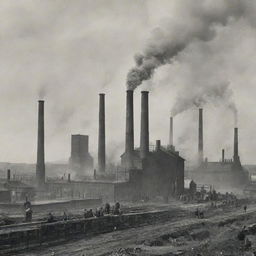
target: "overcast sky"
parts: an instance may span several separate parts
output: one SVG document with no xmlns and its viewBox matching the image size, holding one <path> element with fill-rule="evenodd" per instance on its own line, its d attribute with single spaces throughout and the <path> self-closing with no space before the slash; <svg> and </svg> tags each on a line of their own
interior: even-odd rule
<svg viewBox="0 0 256 256">
<path fill-rule="evenodd" d="M 21 162 L 36 162 L 37 118 L 37 100 L 41 98 L 45 99 L 45 111 L 46 161 L 68 160 L 70 153 L 70 134 L 88 134 L 90 138 L 90 151 L 93 156 L 97 156 L 98 104 L 98 93 L 106 92 L 106 118 L 107 158 L 117 161 L 124 148 L 125 120 L 125 95 L 127 74 L 134 65 L 134 55 L 143 50 L 151 39 L 152 32 L 169 24 L 176 28 L 171 36 L 175 39 L 182 37 L 184 30 L 193 28 L 197 22 L 193 16 L 201 8 L 206 11 L 202 19 L 207 20 L 208 10 L 214 10 L 215 14 L 229 15 L 221 12 L 226 6 L 226 0 L 154 0 L 150 1 L 110 0 L 18 0 L 1 1 L 0 6 L 0 161 Z M 146 88 L 150 90 L 150 140 L 153 144 L 156 139 L 161 139 L 162 144 L 167 144 L 169 119 L 172 108 L 181 98 L 200 93 L 206 84 L 212 88 L 228 83 L 229 99 L 237 106 L 240 143 L 240 156 L 243 163 L 255 163 L 256 141 L 255 137 L 256 117 L 255 100 L 256 96 L 256 57 L 256 35 L 254 18 L 255 6 L 251 1 L 244 0 L 244 4 L 247 8 L 242 10 L 240 16 L 229 6 L 236 14 L 224 24 L 213 24 L 214 36 L 206 41 L 195 38 L 171 62 L 156 69 L 152 78 L 135 90 L 135 145 L 139 143 L 140 91 Z M 205 154 L 209 160 L 219 160 L 221 156 L 221 149 L 226 148 L 228 158 L 232 158 L 234 118 L 232 112 L 223 101 L 211 99 L 204 106 L 204 130 Z M 174 120 L 174 142 L 181 155 L 188 159 L 193 159 L 197 151 L 197 106 L 190 105 L 189 109 L 177 115 Z M 234 9 L 238 0 L 234 0 Z"/>
</svg>

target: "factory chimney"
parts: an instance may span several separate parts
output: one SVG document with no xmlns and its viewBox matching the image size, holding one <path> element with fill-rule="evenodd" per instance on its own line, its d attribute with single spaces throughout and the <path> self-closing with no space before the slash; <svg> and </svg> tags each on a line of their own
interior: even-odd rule
<svg viewBox="0 0 256 256">
<path fill-rule="evenodd" d="M 39 100 L 38 103 L 38 132 L 37 151 L 37 155 L 36 174 L 36 179 L 37 185 L 38 187 L 42 187 L 44 185 L 45 181 L 45 164 L 44 145 L 44 102 L 43 100 Z"/>
<path fill-rule="evenodd" d="M 148 101 L 148 91 L 141 91 L 141 124 L 140 143 L 140 155 L 142 159 L 147 157 L 149 150 L 149 120 Z"/>
<path fill-rule="evenodd" d="M 233 160 L 235 163 L 240 162 L 239 156 L 238 153 L 238 128 L 236 128 L 238 127 L 234 128 L 234 153 Z"/>
<path fill-rule="evenodd" d="M 169 139 L 169 146 L 173 146 L 173 117 L 170 117 L 170 124 Z"/>
<path fill-rule="evenodd" d="M 99 172 L 105 172 L 106 160 L 106 155 L 105 136 L 105 94 L 101 93 L 100 95 L 99 93 L 99 125 L 98 144 L 98 168 Z"/>
<path fill-rule="evenodd" d="M 7 171 L 7 181 L 10 181 L 11 179 L 11 170 L 9 168 Z"/>
<path fill-rule="evenodd" d="M 226 150 L 222 149 L 222 163 L 226 162 L 225 161 L 225 151 Z"/>
<path fill-rule="evenodd" d="M 134 142 L 134 126 L 133 107 L 133 91 L 131 90 L 127 90 L 126 107 L 126 125 L 125 144 L 125 152 L 127 157 L 127 161 L 126 164 L 127 168 L 132 168 L 133 166 L 133 162 Z"/>
<path fill-rule="evenodd" d="M 203 153 L 203 110 L 201 107 L 199 110 L 199 127 L 198 144 L 198 161 L 200 165 L 202 163 L 204 158 Z"/>
</svg>

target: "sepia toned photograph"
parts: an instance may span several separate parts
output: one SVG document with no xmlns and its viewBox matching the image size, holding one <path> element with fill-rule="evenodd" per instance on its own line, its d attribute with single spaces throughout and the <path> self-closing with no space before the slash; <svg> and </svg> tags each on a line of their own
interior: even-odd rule
<svg viewBox="0 0 256 256">
<path fill-rule="evenodd" d="M 256 1 L 252 0 L 0 0 L 0 256 L 256 256 L 256 42 Z"/>
</svg>

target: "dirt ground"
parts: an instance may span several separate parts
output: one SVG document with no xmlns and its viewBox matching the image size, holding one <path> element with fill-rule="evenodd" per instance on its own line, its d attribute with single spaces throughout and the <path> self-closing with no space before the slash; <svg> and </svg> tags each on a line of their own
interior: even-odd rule
<svg viewBox="0 0 256 256">
<path fill-rule="evenodd" d="M 228 256 L 253 255 L 254 250 L 256 253 L 256 231 L 246 235 L 245 239 L 239 240 L 238 235 L 244 226 L 248 227 L 256 222 L 256 205 L 250 205 L 246 214 L 241 207 L 228 206 L 215 209 L 207 208 L 209 206 L 197 205 L 178 205 L 182 213 L 174 220 L 164 223 L 159 224 L 142 226 L 125 230 L 117 230 L 111 233 L 104 234 L 89 238 L 89 237 L 78 240 L 69 241 L 60 245 L 39 248 L 34 250 L 21 253 L 20 256 L 33 256 L 37 255 L 42 256 L 51 255 L 66 256 L 64 255 L 81 256 L 96 255 L 113 256 L 122 256 L 131 255 L 135 256 L 154 255 L 160 255 L 169 256 L 173 255 L 210 256 L 224 255 Z M 200 219 L 196 218 L 193 213 L 196 207 L 204 207 L 205 211 L 205 219 Z M 184 215 L 184 208 L 188 211 Z"/>
</svg>

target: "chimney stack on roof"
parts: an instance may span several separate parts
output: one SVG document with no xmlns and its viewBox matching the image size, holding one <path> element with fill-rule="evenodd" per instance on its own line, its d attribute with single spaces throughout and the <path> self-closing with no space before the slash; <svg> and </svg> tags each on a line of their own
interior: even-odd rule
<svg viewBox="0 0 256 256">
<path fill-rule="evenodd" d="M 149 118 L 148 99 L 148 91 L 141 91 L 141 123 L 140 142 L 140 154 L 141 158 L 146 158 L 148 154 L 149 150 Z"/>
<path fill-rule="evenodd" d="M 127 156 L 127 168 L 131 168 L 133 167 L 133 163 L 134 145 L 134 122 L 133 103 L 133 91 L 131 90 L 127 90 L 126 105 L 126 125 L 125 144 L 125 152 Z"/>
</svg>

